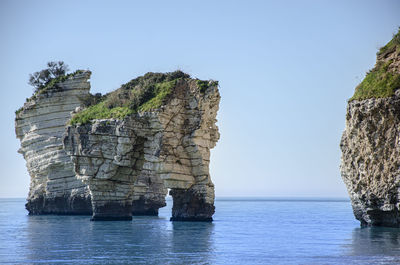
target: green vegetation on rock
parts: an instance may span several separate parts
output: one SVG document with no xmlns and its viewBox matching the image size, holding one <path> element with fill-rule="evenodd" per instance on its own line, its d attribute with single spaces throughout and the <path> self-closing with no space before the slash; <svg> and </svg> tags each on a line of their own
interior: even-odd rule
<svg viewBox="0 0 400 265">
<path fill-rule="evenodd" d="M 117 119 L 122 119 L 131 114 L 139 112 L 146 112 L 160 108 L 172 91 L 179 79 L 188 78 L 191 76 L 179 71 L 168 73 L 148 73 L 143 76 L 134 79 L 123 85 L 118 89 L 102 97 L 100 101 L 74 115 L 70 121 L 71 125 L 89 123 L 93 120 L 98 119 L 108 119 L 112 118 Z"/>
<path fill-rule="evenodd" d="M 73 124 L 79 124 L 77 123 L 85 124 L 90 122 L 91 120 L 96 119 L 108 119 L 112 118 L 121 119 L 127 116 L 128 115 L 133 113 L 133 111 L 127 107 L 117 107 L 111 108 L 111 109 L 106 106 L 106 102 L 103 101 L 95 105 L 93 105 L 78 113 L 71 119 L 70 123 Z"/>
<path fill-rule="evenodd" d="M 198 80 L 197 81 L 197 85 L 199 88 L 201 93 L 204 93 L 208 87 L 208 81 Z"/>
<path fill-rule="evenodd" d="M 389 97 L 394 95 L 395 90 L 400 89 L 400 74 L 394 73 L 388 71 L 388 67 L 393 61 L 389 61 L 385 63 L 378 63 L 375 68 L 368 72 L 366 76 L 362 82 L 357 86 L 354 94 L 350 101 L 355 100 L 361 100 L 371 98 L 378 98 Z"/>
<path fill-rule="evenodd" d="M 171 80 L 173 81 L 167 81 L 160 83 L 155 84 L 154 93 L 154 97 L 151 98 L 151 99 L 139 106 L 137 110 L 141 112 L 144 112 L 159 108 L 162 104 L 167 96 L 172 92 L 172 88 L 176 86 L 176 80 Z"/>
<path fill-rule="evenodd" d="M 30 74 L 29 81 L 28 83 L 34 87 L 34 92 L 33 96 L 43 93 L 50 90 L 58 90 L 59 88 L 56 84 L 63 82 L 69 78 L 74 76 L 83 72 L 82 70 L 78 70 L 72 73 L 67 74 L 68 70 L 68 65 L 61 61 L 55 62 L 57 61 L 52 61 L 47 63 L 47 68 L 37 72 Z"/>
<path fill-rule="evenodd" d="M 395 60 L 398 61 L 400 54 L 400 29 L 399 31 L 388 44 L 381 48 L 377 54 L 378 55 L 378 59 L 377 63 L 374 68 L 367 73 L 364 79 L 356 88 L 353 97 L 349 99 L 349 101 L 358 100 L 362 100 L 372 98 L 382 98 L 389 97 L 393 96 L 396 90 L 400 88 L 400 73 L 390 70 L 390 66 Z M 393 59 L 388 60 L 387 55 L 394 53 L 394 61 Z"/>
<path fill-rule="evenodd" d="M 205 92 L 209 87 L 214 86 L 218 86 L 218 81 L 209 81 L 201 80 L 197 80 L 197 85 L 199 88 L 201 93 L 205 93 Z"/>
<path fill-rule="evenodd" d="M 71 73 L 51 79 L 45 86 L 38 88 L 34 94 L 35 95 L 41 94 L 52 90 L 57 90 L 60 88 L 56 85 L 59 83 L 63 82 L 72 77 L 78 74 L 83 73 L 83 70 L 76 70 L 75 72 Z"/>
<path fill-rule="evenodd" d="M 390 41 L 378 51 L 377 55 L 380 57 L 384 57 L 389 54 L 393 52 L 397 51 L 398 54 L 400 54 L 400 27 L 398 33 L 394 35 L 391 41 Z"/>
<path fill-rule="evenodd" d="M 51 80 L 65 75 L 68 70 L 68 65 L 67 65 L 62 61 L 52 61 L 47 63 L 47 68 L 37 72 L 35 72 L 29 76 L 29 82 L 27 82 L 35 88 L 35 92 L 40 89 L 48 85 Z"/>
<path fill-rule="evenodd" d="M 15 111 L 15 115 L 17 115 L 23 110 L 23 106 L 21 107 Z"/>
<path fill-rule="evenodd" d="M 26 99 L 26 102 L 28 102 L 35 99 L 37 96 L 46 92 L 52 91 L 56 91 L 60 89 L 57 84 L 63 82 L 72 77 L 83 72 L 83 70 L 78 70 L 74 72 L 66 75 L 60 76 L 56 78 L 51 79 L 46 85 L 37 88 L 31 97 Z M 23 106 L 16 110 L 15 113 L 17 115 L 23 110 L 24 106 Z"/>
<path fill-rule="evenodd" d="M 97 119 L 122 119 L 129 115 L 139 112 L 146 112 L 158 109 L 163 105 L 180 79 L 189 79 L 190 75 L 186 74 L 181 71 L 166 73 L 154 73 L 150 72 L 144 75 L 134 79 L 123 85 L 118 89 L 103 96 L 101 94 L 89 95 L 84 101 L 85 108 L 74 115 L 71 119 L 69 123 L 73 125 L 78 124 L 85 124 Z M 47 68 L 30 75 L 30 84 L 35 87 L 35 91 L 32 97 L 27 100 L 27 102 L 34 99 L 40 94 L 50 91 L 58 91 L 61 87 L 57 85 L 72 77 L 83 72 L 82 70 L 78 70 L 73 73 L 66 74 L 68 67 L 62 62 L 49 62 Z M 197 79 L 196 85 L 203 95 L 210 86 L 218 86 L 218 81 L 206 81 Z M 14 112 L 18 115 L 23 109 L 23 107 Z"/>
<path fill-rule="evenodd" d="M 78 70 L 72 73 L 66 74 L 68 70 L 68 66 L 62 60 L 57 62 L 48 62 L 46 68 L 40 71 L 30 74 L 29 80 L 28 84 L 32 85 L 34 88 L 34 92 L 31 97 L 26 99 L 26 102 L 33 100 L 39 95 L 49 91 L 57 91 L 61 88 L 57 85 L 63 82 L 70 78 L 74 77 L 76 75 L 85 72 L 82 70 Z M 14 112 L 17 115 L 22 111 L 24 107 L 23 106 Z"/>
</svg>

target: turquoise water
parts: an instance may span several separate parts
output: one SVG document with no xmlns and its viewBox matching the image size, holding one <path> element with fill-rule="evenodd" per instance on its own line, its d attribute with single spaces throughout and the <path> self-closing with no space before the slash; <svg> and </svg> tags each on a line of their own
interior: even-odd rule
<svg viewBox="0 0 400 265">
<path fill-rule="evenodd" d="M 27 216 L 23 199 L 0 199 L 0 263 L 47 264 L 171 264 L 400 264 L 400 229 L 378 228 L 359 228 L 359 223 L 354 220 L 349 200 L 312 200 L 266 199 L 252 200 L 230 199 L 219 199 L 216 203 L 216 212 L 213 223 L 169 222 L 171 203 L 160 211 L 160 217 L 134 217 L 134 221 L 106 222 L 90 222 L 88 216 Z"/>
</svg>

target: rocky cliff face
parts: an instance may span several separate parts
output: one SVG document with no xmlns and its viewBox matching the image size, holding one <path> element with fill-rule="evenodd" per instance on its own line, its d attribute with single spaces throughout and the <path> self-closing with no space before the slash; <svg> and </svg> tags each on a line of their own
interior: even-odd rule
<svg viewBox="0 0 400 265">
<path fill-rule="evenodd" d="M 209 174 L 209 167 L 210 149 L 214 147 L 219 138 L 218 130 L 215 125 L 220 96 L 216 85 L 209 87 L 204 93 L 200 92 L 195 80 L 183 79 L 177 82 L 167 103 L 158 110 L 153 112 L 148 112 L 131 115 L 122 120 L 97 120 L 92 124 L 69 126 L 64 141 L 65 149 L 73 158 L 77 178 L 83 181 L 88 186 L 92 199 L 94 220 L 115 219 L 130 219 L 132 215 L 132 208 L 143 207 L 143 211 L 161 207 L 165 205 L 164 200 L 168 187 L 173 198 L 172 220 L 210 220 L 214 212 L 214 187 Z"/>
<path fill-rule="evenodd" d="M 38 94 L 25 103 L 16 116 L 15 125 L 17 138 L 22 142 L 19 151 L 25 158 L 28 171 L 31 177 L 30 189 L 27 201 L 26 207 L 30 214 L 91 214 L 91 205 L 89 191 L 83 182 L 76 178 L 70 157 L 63 148 L 62 138 L 65 131 L 65 125 L 71 117 L 71 112 L 76 108 L 83 105 L 83 101 L 89 94 L 90 85 L 88 81 L 91 72 L 83 72 L 59 84 L 58 89 L 54 89 Z"/>
<path fill-rule="evenodd" d="M 89 92 L 88 73 L 84 73 L 64 82 L 59 92 L 41 96 L 34 101 L 26 103 L 16 120 L 17 137 L 21 139 L 21 151 L 27 161 L 28 170 L 31 176 L 31 190 L 28 199 L 27 209 L 33 214 L 48 213 L 93 213 L 92 220 L 130 220 L 133 215 L 157 215 L 159 208 L 165 206 L 165 197 L 169 188 L 173 199 L 173 207 L 171 220 L 187 220 L 210 221 L 214 212 L 214 187 L 209 174 L 210 149 L 214 147 L 219 138 L 218 129 L 215 124 L 220 99 L 217 83 L 195 80 L 186 76 L 163 83 L 159 81 L 171 76 L 157 74 L 156 86 L 166 93 L 160 93 L 146 103 L 163 102 L 153 108 L 145 111 L 129 112 L 123 116 L 104 118 L 91 118 L 89 122 L 80 122 L 67 125 L 73 110 L 81 114 L 85 99 Z M 118 102 L 113 105 L 125 102 L 127 88 L 116 96 Z M 62 108 L 62 118 L 54 125 L 53 116 Z M 52 200 L 58 201 L 59 208 L 49 211 L 48 206 Z M 38 126 L 46 129 L 39 140 L 37 130 Z M 112 114 L 125 108 L 126 103 L 123 107 L 110 108 Z M 78 211 L 74 201 L 79 201 L 83 209 Z M 57 193 L 53 192 L 54 180 L 58 183 Z M 42 119 L 51 120 L 50 124 L 42 125 Z M 168 91 L 164 89 L 165 84 L 173 84 Z M 30 138 L 37 138 L 36 143 L 31 143 Z M 128 93 L 136 93 L 137 88 Z M 113 98 L 111 93 L 106 100 Z M 160 102 L 160 94 L 164 97 Z M 57 153 L 52 152 L 57 147 Z M 96 109 L 97 105 L 91 108 Z"/>
<path fill-rule="evenodd" d="M 364 225 L 400 227 L 400 221 L 400 92 L 400 49 L 395 39 L 397 34 L 393 40 L 378 53 L 378 58 L 376 66 L 367 76 L 357 89 L 355 96 L 347 105 L 346 126 L 340 145 L 342 152 L 341 174 L 349 193 L 351 200 L 355 217 Z"/>
</svg>

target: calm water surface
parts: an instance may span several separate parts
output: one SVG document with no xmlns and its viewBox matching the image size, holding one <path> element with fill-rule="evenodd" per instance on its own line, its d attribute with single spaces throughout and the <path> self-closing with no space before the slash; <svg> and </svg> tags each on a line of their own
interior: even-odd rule
<svg viewBox="0 0 400 265">
<path fill-rule="evenodd" d="M 400 264 L 400 229 L 378 228 L 359 228 L 359 223 L 354 220 L 349 201 L 341 200 L 261 200 L 219 199 L 216 203 L 216 213 L 213 223 L 169 222 L 171 203 L 160 211 L 160 217 L 135 217 L 133 221 L 107 222 L 90 222 L 88 216 L 28 216 L 24 208 L 25 199 L 0 199 L 0 263 L 23 264 L 147 264 Z"/>
</svg>

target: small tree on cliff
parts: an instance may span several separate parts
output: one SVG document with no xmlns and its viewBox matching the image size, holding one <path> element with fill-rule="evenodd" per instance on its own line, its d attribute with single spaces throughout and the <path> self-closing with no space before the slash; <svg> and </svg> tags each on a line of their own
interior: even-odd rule
<svg viewBox="0 0 400 265">
<path fill-rule="evenodd" d="M 45 87 L 52 80 L 59 77 L 64 76 L 69 69 L 68 70 L 68 65 L 66 65 L 63 61 L 59 61 L 57 62 L 53 61 L 47 63 L 47 68 L 42 70 L 41 71 L 30 74 L 28 83 L 34 87 L 35 91 L 35 92 Z"/>
</svg>

